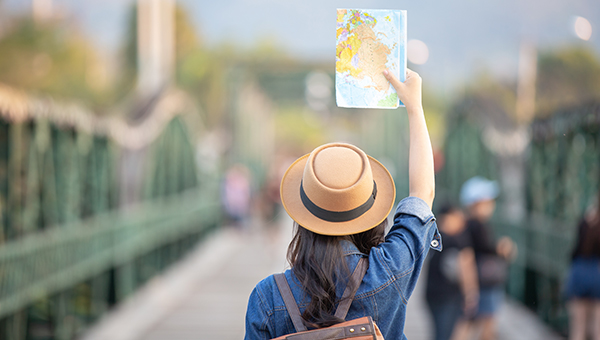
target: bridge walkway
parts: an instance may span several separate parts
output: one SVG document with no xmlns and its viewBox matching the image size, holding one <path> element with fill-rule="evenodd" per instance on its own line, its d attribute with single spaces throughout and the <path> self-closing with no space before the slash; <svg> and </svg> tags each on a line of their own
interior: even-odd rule
<svg viewBox="0 0 600 340">
<path fill-rule="evenodd" d="M 285 252 L 291 236 L 291 220 L 283 215 L 274 228 L 267 231 L 257 228 L 258 223 L 253 224 L 255 230 L 244 232 L 230 228 L 225 228 L 209 237 L 184 259 L 145 286 L 133 297 L 94 326 L 83 336 L 82 340 L 154 340 L 243 339 L 245 310 L 248 297 L 255 284 L 266 276 L 286 269 Z M 562 338 L 553 332 L 532 313 L 515 301 L 507 300 L 499 314 L 499 340 L 557 340 Z M 424 302 L 422 284 L 419 284 L 409 303 L 405 333 L 410 340 L 431 340 L 431 321 Z"/>
</svg>

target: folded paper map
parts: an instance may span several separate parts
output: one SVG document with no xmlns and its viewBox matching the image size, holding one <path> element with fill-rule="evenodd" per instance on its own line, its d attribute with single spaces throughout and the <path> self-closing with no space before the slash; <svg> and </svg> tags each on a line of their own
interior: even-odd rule
<svg viewBox="0 0 600 340">
<path fill-rule="evenodd" d="M 336 71 L 336 102 L 339 107 L 360 108 L 396 108 L 402 104 L 399 100 L 395 90 L 383 75 L 383 71 L 387 69 L 398 77 L 401 81 L 405 81 L 406 67 L 406 11 L 400 10 L 337 9 Z"/>
</svg>

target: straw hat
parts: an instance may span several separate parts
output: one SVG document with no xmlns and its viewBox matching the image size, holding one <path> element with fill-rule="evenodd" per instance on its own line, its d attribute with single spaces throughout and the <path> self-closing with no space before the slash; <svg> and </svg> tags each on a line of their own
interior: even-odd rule
<svg viewBox="0 0 600 340">
<path fill-rule="evenodd" d="M 392 177 L 383 165 L 354 145 L 342 143 L 333 143 L 323 145 L 295 161 L 288 169 L 282 179 L 280 191 L 283 204 L 290 217 L 303 227 L 318 234 L 337 236 L 355 234 L 371 229 L 385 220 L 393 207 L 395 196 L 395 187 Z"/>
</svg>

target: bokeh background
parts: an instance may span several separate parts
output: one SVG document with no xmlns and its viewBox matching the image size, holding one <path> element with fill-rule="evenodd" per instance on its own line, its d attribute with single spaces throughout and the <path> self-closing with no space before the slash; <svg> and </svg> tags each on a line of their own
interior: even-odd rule
<svg viewBox="0 0 600 340">
<path fill-rule="evenodd" d="M 278 179 L 293 159 L 328 141 L 353 142 L 384 163 L 395 177 L 399 199 L 407 194 L 407 123 L 404 110 L 365 110 L 336 108 L 334 94 L 336 8 L 394 8 L 408 10 L 408 66 L 423 76 L 425 110 L 435 152 L 439 200 L 456 200 L 461 183 L 477 174 L 500 181 L 502 192 L 494 223 L 499 235 L 510 235 L 521 249 L 506 288 L 510 295 L 527 306 L 558 333 L 566 334 L 568 322 L 562 290 L 578 220 L 600 190 L 600 2 L 591 0 L 449 1 L 341 1 L 233 0 L 211 1 L 173 0 L 0 0 L 0 339 L 72 339 L 201 242 L 206 235 L 230 225 L 250 234 L 273 222 L 281 211 L 278 201 Z"/>
</svg>

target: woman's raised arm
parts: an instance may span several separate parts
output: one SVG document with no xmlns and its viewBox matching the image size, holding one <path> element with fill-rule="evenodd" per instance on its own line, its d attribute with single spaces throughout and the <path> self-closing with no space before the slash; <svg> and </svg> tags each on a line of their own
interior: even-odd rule
<svg viewBox="0 0 600 340">
<path fill-rule="evenodd" d="M 410 196 L 418 197 L 424 200 L 431 209 L 435 193 L 435 185 L 433 155 L 431 143 L 426 124 L 422 102 L 422 80 L 418 73 L 407 69 L 407 75 L 406 80 L 403 84 L 389 71 L 384 71 L 384 75 L 390 82 L 397 92 L 401 101 L 405 104 L 407 111 L 409 123 L 409 192 Z"/>
</svg>

